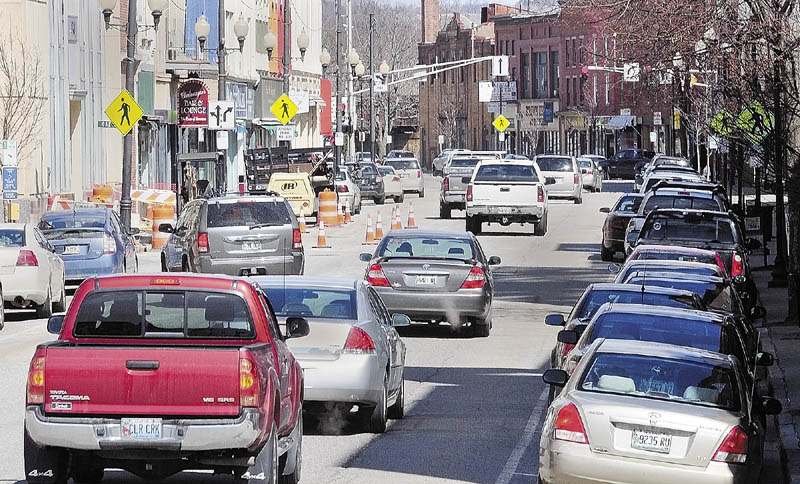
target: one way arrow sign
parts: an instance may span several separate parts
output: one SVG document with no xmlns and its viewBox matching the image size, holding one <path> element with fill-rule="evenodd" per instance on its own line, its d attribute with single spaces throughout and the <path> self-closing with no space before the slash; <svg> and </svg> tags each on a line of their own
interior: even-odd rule
<svg viewBox="0 0 800 484">
<path fill-rule="evenodd" d="M 209 103 L 208 130 L 231 130 L 235 129 L 235 116 L 234 101 L 215 101 Z"/>
</svg>

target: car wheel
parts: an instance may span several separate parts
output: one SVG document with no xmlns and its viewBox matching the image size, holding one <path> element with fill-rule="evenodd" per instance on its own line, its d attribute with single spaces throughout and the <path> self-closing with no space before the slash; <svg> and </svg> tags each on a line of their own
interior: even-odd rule
<svg viewBox="0 0 800 484">
<path fill-rule="evenodd" d="M 58 313 L 66 311 L 66 300 L 65 281 L 62 281 L 62 285 L 60 297 L 58 301 L 53 303 L 53 311 Z"/>
<path fill-rule="evenodd" d="M 400 384 L 395 402 L 388 410 L 388 418 L 393 419 L 402 419 L 404 416 L 404 371 L 401 375 L 401 379 Z"/>
<path fill-rule="evenodd" d="M 440 204 L 440 218 L 443 219 L 450 219 L 451 217 L 451 208 L 449 205 L 445 204 Z"/>
<path fill-rule="evenodd" d="M 601 260 L 607 262 L 611 262 L 613 259 L 614 251 L 605 247 L 604 243 L 602 243 L 601 246 Z"/>
<path fill-rule="evenodd" d="M 491 319 L 476 319 L 472 321 L 473 337 L 487 337 L 490 335 L 491 327 Z"/>
<path fill-rule="evenodd" d="M 44 302 L 36 307 L 36 317 L 40 319 L 46 319 L 52 316 L 53 309 L 52 306 L 51 290 L 52 289 L 48 288 L 47 296 Z"/>
<path fill-rule="evenodd" d="M 424 187 L 422 190 L 418 192 L 419 199 L 420 198 L 424 198 L 425 196 L 425 192 Z"/>
<path fill-rule="evenodd" d="M 466 216 L 466 231 L 473 233 L 475 235 L 479 235 L 481 231 L 481 222 L 478 216 Z"/>
<path fill-rule="evenodd" d="M 574 200 L 574 204 L 582 204 L 582 195 L 580 196 L 575 198 Z"/>
<path fill-rule="evenodd" d="M 162 252 L 161 259 L 161 271 L 164 272 L 169 272 L 169 268 L 167 267 L 166 258 L 164 254 Z"/>
<path fill-rule="evenodd" d="M 382 390 L 379 402 L 373 407 L 364 408 L 362 415 L 365 420 L 365 426 L 367 431 L 371 433 L 384 433 L 386 429 L 388 415 L 387 402 L 388 397 L 387 392 L 387 375 L 384 379 Z"/>
<path fill-rule="evenodd" d="M 547 231 L 548 219 L 548 215 L 546 212 L 545 214 L 540 222 L 536 224 L 534 231 L 534 236 L 545 236 Z"/>
<path fill-rule="evenodd" d="M 185 256 L 182 260 L 181 271 L 185 273 L 187 273 L 191 272 L 191 270 L 190 265 L 188 260 Z"/>
<path fill-rule="evenodd" d="M 72 477 L 76 484 L 96 484 L 102 481 L 104 474 L 104 469 L 97 467 L 82 466 L 75 467 L 72 473 Z"/>
<path fill-rule="evenodd" d="M 598 186 L 595 188 L 595 192 L 599 193 L 602 192 L 602 188 L 603 182 L 601 177 L 598 181 Z"/>
<path fill-rule="evenodd" d="M 380 205 L 384 205 L 385 201 L 385 196 L 383 196 L 374 199 L 375 204 Z"/>
</svg>

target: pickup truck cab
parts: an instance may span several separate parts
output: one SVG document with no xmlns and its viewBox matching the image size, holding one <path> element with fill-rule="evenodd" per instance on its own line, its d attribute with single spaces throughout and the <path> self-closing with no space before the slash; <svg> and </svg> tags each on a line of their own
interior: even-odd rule
<svg viewBox="0 0 800 484">
<path fill-rule="evenodd" d="M 233 475 L 236 482 L 295 483 L 300 477 L 302 430 L 303 372 L 284 340 L 308 334 L 308 322 L 298 317 L 287 322 L 287 335 L 282 335 L 273 309 L 263 290 L 245 280 L 223 276 L 155 275 L 92 277 L 78 288 L 67 314 L 50 318 L 47 330 L 60 336 L 56 341 L 39 345 L 31 361 L 27 388 L 24 441 L 25 472 L 29 483 L 66 483 L 71 476 L 78 483 L 99 483 L 106 468 L 121 468 L 146 479 L 161 479 L 189 468 Z"/>
<path fill-rule="evenodd" d="M 481 160 L 476 167 L 467 188 L 466 199 L 466 230 L 476 235 L 480 233 L 483 222 L 496 222 L 506 227 L 512 223 L 535 223 L 535 235 L 544 236 L 547 230 L 548 200 L 545 184 L 552 184 L 554 180 L 545 180 L 536 164 L 532 161 L 516 160 Z"/>
<path fill-rule="evenodd" d="M 443 176 L 440 193 L 440 218 L 445 219 L 451 218 L 451 211 L 454 209 L 464 210 L 466 207 L 466 197 L 467 187 L 471 180 L 474 170 L 481 158 L 464 155 L 454 156 L 443 168 Z"/>
</svg>

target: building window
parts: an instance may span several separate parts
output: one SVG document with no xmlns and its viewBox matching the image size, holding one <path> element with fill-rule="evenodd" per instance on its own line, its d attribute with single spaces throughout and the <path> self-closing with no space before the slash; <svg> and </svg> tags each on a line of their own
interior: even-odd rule
<svg viewBox="0 0 800 484">
<path fill-rule="evenodd" d="M 526 99 L 530 98 L 529 81 L 530 54 L 526 53 L 521 53 L 521 62 L 520 67 L 521 73 L 521 98 Z"/>
<path fill-rule="evenodd" d="M 565 40 L 565 67 L 569 67 L 570 63 L 570 55 L 569 44 L 569 40 Z"/>
<path fill-rule="evenodd" d="M 577 61 L 578 61 L 577 57 L 576 38 L 572 38 L 572 43 L 571 41 L 572 47 L 572 55 L 571 53 L 572 59 L 572 64 L 573 68 L 578 66 L 577 65 Z"/>
<path fill-rule="evenodd" d="M 598 82 L 597 75 L 595 72 L 593 75 L 593 106 L 596 107 L 598 106 L 598 97 L 597 93 L 598 87 Z"/>
<path fill-rule="evenodd" d="M 512 81 L 516 81 L 517 79 L 517 70 L 516 68 L 512 68 L 511 71 L 511 79 Z"/>
<path fill-rule="evenodd" d="M 547 97 L 547 53 L 543 52 L 533 54 L 534 64 L 534 70 L 533 74 L 534 78 L 533 97 L 539 99 Z"/>
<path fill-rule="evenodd" d="M 579 66 L 581 66 L 585 65 L 585 61 L 584 42 L 584 38 L 580 36 L 579 41 Z"/>
<path fill-rule="evenodd" d="M 550 52 L 550 59 L 551 65 L 550 76 L 551 96 L 548 97 L 558 98 L 559 94 L 559 86 L 560 82 L 559 67 L 559 51 Z"/>
<path fill-rule="evenodd" d="M 472 67 L 473 77 L 473 82 L 477 82 L 477 67 L 479 67 L 475 64 L 474 64 L 470 67 Z"/>
<path fill-rule="evenodd" d="M 515 46 L 515 40 L 512 39 L 511 42 L 511 55 L 514 56 L 516 55 Z"/>
<path fill-rule="evenodd" d="M 581 97 L 580 96 L 580 92 L 578 89 L 578 80 L 577 76 L 573 76 L 572 80 L 573 86 L 574 105 L 579 105 Z"/>
<path fill-rule="evenodd" d="M 577 104 L 579 105 L 583 105 L 587 96 L 586 95 L 586 82 L 585 84 L 586 79 L 585 76 L 581 75 L 580 78 L 580 85 L 579 96 Z"/>
<path fill-rule="evenodd" d="M 593 65 L 597 65 L 597 38 L 596 34 L 593 34 L 593 36 L 592 43 L 593 41 L 592 51 Z"/>
<path fill-rule="evenodd" d="M 571 88 L 569 78 L 567 78 L 565 83 L 566 89 L 566 99 L 565 97 L 566 105 L 568 106 L 572 104 L 571 93 Z"/>
<path fill-rule="evenodd" d="M 605 100 L 605 104 L 608 105 L 610 104 L 609 93 L 610 88 L 609 84 L 610 80 L 609 72 L 608 74 L 606 71 L 604 80 Z"/>
</svg>

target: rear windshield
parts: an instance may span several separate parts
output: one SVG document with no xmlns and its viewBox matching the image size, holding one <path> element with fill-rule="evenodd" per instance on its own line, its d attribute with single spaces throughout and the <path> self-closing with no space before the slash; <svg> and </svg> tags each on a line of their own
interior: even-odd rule
<svg viewBox="0 0 800 484">
<path fill-rule="evenodd" d="M 275 309 L 277 317 L 300 317 L 357 320 L 356 292 L 352 290 L 335 290 L 311 288 L 307 289 L 274 287 L 265 289 L 270 301 Z"/>
<path fill-rule="evenodd" d="M 102 216 L 87 216 L 77 215 L 73 217 L 43 218 L 39 225 L 40 230 L 71 228 L 104 228 L 106 219 Z"/>
<path fill-rule="evenodd" d="M 415 160 L 392 160 L 386 162 L 386 165 L 390 166 L 396 170 L 419 169 L 419 163 Z"/>
<path fill-rule="evenodd" d="M 25 247 L 25 240 L 24 231 L 22 230 L 4 229 L 0 229 L 0 247 Z"/>
<path fill-rule="evenodd" d="M 620 198 L 615 206 L 613 211 L 625 212 L 632 213 L 637 212 L 643 199 L 641 196 L 633 196 L 625 195 Z"/>
<path fill-rule="evenodd" d="M 284 202 L 265 201 L 261 202 L 243 200 L 232 203 L 216 203 L 212 202 L 207 205 L 207 228 L 243 226 L 253 227 L 261 225 L 274 226 L 291 224 L 290 214 Z"/>
<path fill-rule="evenodd" d="M 657 208 L 666 208 L 687 209 L 708 210 L 717 211 L 723 209 L 715 199 L 691 197 L 687 196 L 655 195 L 648 199 L 644 209 L 645 214 L 649 213 Z"/>
<path fill-rule="evenodd" d="M 43 234 L 49 240 L 53 241 L 69 239 L 91 239 L 104 237 L 105 231 L 101 228 L 67 228 L 69 229 L 42 230 Z"/>
<path fill-rule="evenodd" d="M 659 276 L 650 275 L 650 277 L 637 274 L 625 281 L 626 284 L 646 285 L 679 289 L 693 292 L 699 296 L 707 307 L 732 312 L 734 311 L 734 303 L 730 288 L 723 283 L 719 282 L 701 281 L 686 279 L 672 279 Z"/>
<path fill-rule="evenodd" d="M 672 273 L 689 274 L 711 276 L 715 276 L 720 275 L 719 267 L 715 265 L 709 266 L 668 265 L 656 264 L 658 265 L 642 263 L 631 264 L 624 268 L 619 274 L 617 278 L 618 282 L 624 280 L 634 273 L 643 273 L 646 277 L 646 272 Z"/>
<path fill-rule="evenodd" d="M 131 337 L 149 337 L 231 339 L 252 339 L 257 335 L 246 302 L 241 297 L 231 294 L 197 291 L 102 291 L 89 294 L 83 301 L 76 317 L 73 333 L 75 337 L 104 338 Z"/>
<path fill-rule="evenodd" d="M 536 161 L 541 171 L 550 171 L 571 172 L 573 171 L 573 167 L 571 158 L 547 157 L 537 157 Z"/>
<path fill-rule="evenodd" d="M 504 164 L 492 164 L 490 165 L 484 165 L 479 168 L 475 176 L 475 181 L 482 182 L 522 182 L 533 183 L 539 181 L 536 172 L 532 166 L 528 165 Z"/>
<path fill-rule="evenodd" d="M 398 158 L 413 157 L 413 153 L 406 151 L 392 151 L 388 153 L 387 158 Z"/>
<path fill-rule="evenodd" d="M 588 160 L 578 160 L 579 166 L 582 168 L 592 168 L 593 166 L 592 162 Z"/>
<path fill-rule="evenodd" d="M 376 173 L 376 169 L 375 165 L 371 164 L 361 164 L 361 168 L 360 169 L 362 174 L 369 175 L 375 174 Z"/>
<path fill-rule="evenodd" d="M 674 180 L 690 182 L 697 182 L 702 181 L 697 178 L 693 177 L 689 173 L 683 175 L 676 174 L 672 176 L 653 176 L 648 179 L 646 184 L 642 193 L 648 192 L 658 183 L 665 180 Z"/>
<path fill-rule="evenodd" d="M 394 169 L 391 167 L 387 166 L 383 166 L 378 168 L 378 172 L 383 176 L 384 175 L 391 175 L 395 174 Z"/>
<path fill-rule="evenodd" d="M 459 158 L 457 159 L 453 159 L 450 163 L 450 167 L 456 168 L 475 167 L 479 160 L 474 158 Z"/>
<path fill-rule="evenodd" d="M 640 237 L 649 240 L 679 240 L 723 244 L 730 244 L 735 243 L 733 224 L 729 219 L 719 219 L 688 216 L 684 218 L 669 218 L 657 216 L 648 221 L 643 228 Z"/>
<path fill-rule="evenodd" d="M 730 367 L 708 363 L 669 359 L 651 356 L 607 353 L 600 353 L 595 355 L 577 386 L 581 390 L 593 392 L 623 394 L 631 396 L 697 404 L 737 411 L 740 407 L 740 397 L 734 371 Z"/>
<path fill-rule="evenodd" d="M 335 175 L 335 180 L 338 181 L 345 181 L 347 178 L 346 173 L 345 173 L 341 171 Z"/>
<path fill-rule="evenodd" d="M 591 323 L 591 332 L 586 343 L 590 343 L 599 338 L 647 341 L 678 345 L 719 352 L 721 347 L 721 325 L 713 323 L 684 318 L 678 318 L 645 314 L 617 313 L 603 313 Z"/>
<path fill-rule="evenodd" d="M 689 168 L 693 168 L 691 163 L 688 159 L 670 158 L 658 158 L 654 163 L 655 166 L 677 166 Z"/>
<path fill-rule="evenodd" d="M 681 295 L 674 295 L 658 294 L 636 291 L 625 291 L 623 292 L 611 290 L 592 290 L 582 302 L 580 307 L 576 308 L 576 313 L 574 318 L 584 319 L 588 319 L 592 318 L 599 308 L 605 303 L 640 304 L 655 306 L 661 306 L 692 309 L 698 309 L 693 298 L 689 296 Z"/>
<path fill-rule="evenodd" d="M 380 257 L 386 256 L 428 258 L 453 259 L 467 260 L 477 258 L 471 241 L 465 238 L 443 237 L 403 236 L 386 237 L 376 253 Z"/>
<path fill-rule="evenodd" d="M 718 265 L 717 257 L 713 254 L 701 253 L 690 253 L 678 251 L 671 251 L 664 249 L 656 250 L 640 250 L 636 252 L 631 260 L 664 260 L 679 261 L 696 262 L 708 264 Z"/>
</svg>

